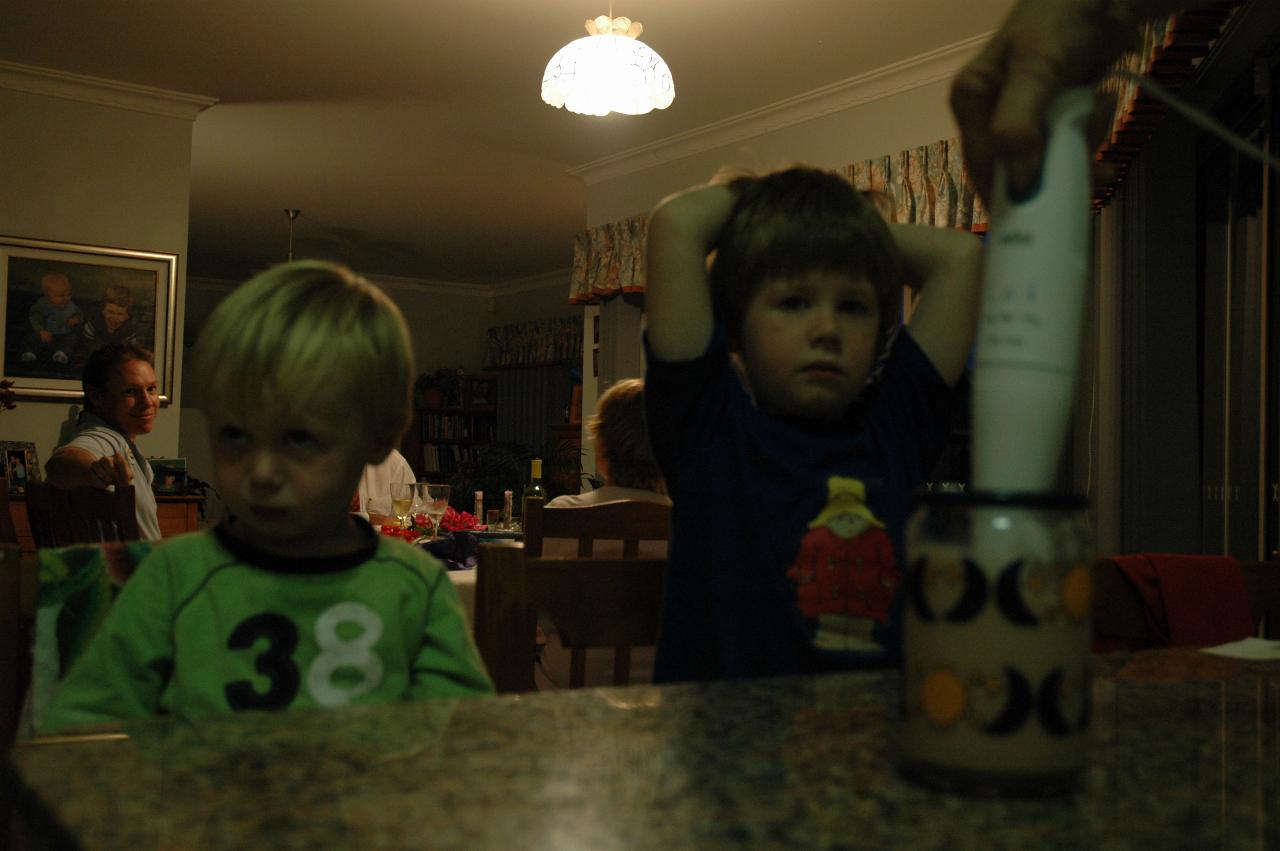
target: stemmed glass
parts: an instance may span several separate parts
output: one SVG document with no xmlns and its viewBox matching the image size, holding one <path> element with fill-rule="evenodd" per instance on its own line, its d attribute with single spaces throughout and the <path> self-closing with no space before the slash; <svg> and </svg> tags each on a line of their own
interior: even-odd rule
<svg viewBox="0 0 1280 851">
<path fill-rule="evenodd" d="M 415 497 L 415 486 L 413 482 L 407 483 L 391 483 L 390 488 L 390 494 L 393 513 L 397 516 L 401 528 L 407 528 Z"/>
<path fill-rule="evenodd" d="M 440 523 L 449 505 L 450 491 L 450 486 L 446 484 L 438 484 L 426 482 L 421 482 L 417 484 L 418 494 L 418 499 L 423 511 L 432 521 L 431 540 L 436 540 L 439 536 Z"/>
</svg>

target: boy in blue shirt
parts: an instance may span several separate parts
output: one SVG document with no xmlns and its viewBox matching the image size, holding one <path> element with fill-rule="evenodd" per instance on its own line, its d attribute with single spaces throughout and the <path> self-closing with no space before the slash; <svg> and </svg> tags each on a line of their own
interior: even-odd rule
<svg viewBox="0 0 1280 851">
<path fill-rule="evenodd" d="M 25 363 L 32 363 L 36 361 L 40 352 L 48 352 L 51 360 L 58 364 L 67 364 L 77 339 L 78 329 L 83 317 L 79 307 L 73 298 L 71 281 L 64 273 L 49 272 L 41 278 L 42 296 L 35 301 L 29 310 L 29 322 L 30 328 L 21 360 Z"/>
<path fill-rule="evenodd" d="M 655 681 L 776 675 L 889 664 L 897 653 L 897 592 L 903 533 L 913 494 L 937 459 L 951 423 L 952 388 L 964 369 L 976 327 L 981 255 L 979 240 L 964 232 L 885 223 L 869 200 L 835 173 L 799 167 L 714 182 L 668 197 L 654 210 L 649 222 L 646 353 L 647 414 L 651 439 L 675 506 L 664 611 L 655 664 Z M 904 282 L 922 291 L 908 328 L 898 328 Z"/>
<path fill-rule="evenodd" d="M 471 638 L 459 596 L 440 562 L 419 548 L 376 534 L 367 522 L 348 513 L 350 500 L 365 465 L 381 462 L 398 442 L 410 418 L 413 359 L 407 330 L 399 310 L 381 291 L 339 266 L 309 260 L 275 267 L 244 284 L 219 305 L 202 331 L 193 356 L 193 383 L 207 416 L 217 489 L 229 513 L 217 527 L 158 544 L 128 581 L 94 640 L 53 697 L 45 729 L 168 713 L 188 718 L 243 709 L 323 708 L 424 697 L 490 694 L 493 687 Z"/>
</svg>

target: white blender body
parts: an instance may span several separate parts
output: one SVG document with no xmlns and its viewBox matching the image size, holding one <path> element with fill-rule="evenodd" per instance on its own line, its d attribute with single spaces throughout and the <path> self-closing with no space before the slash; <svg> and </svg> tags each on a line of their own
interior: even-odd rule
<svg viewBox="0 0 1280 851">
<path fill-rule="evenodd" d="M 1090 154 L 1085 131 L 1094 103 L 1091 89 L 1074 89 L 1058 97 L 1048 111 L 1048 137 L 1039 184 L 1028 198 L 1009 199 L 1002 169 L 997 165 L 995 205 L 988 240 L 982 306 L 977 332 L 972 402 L 972 479 L 979 491 L 1051 492 L 1068 427 L 1077 371 L 1089 266 L 1090 220 Z"/>
</svg>

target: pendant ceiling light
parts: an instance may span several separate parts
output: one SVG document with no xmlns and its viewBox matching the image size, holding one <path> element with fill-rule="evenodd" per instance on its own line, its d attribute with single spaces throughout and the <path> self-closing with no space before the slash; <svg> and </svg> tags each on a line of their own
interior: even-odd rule
<svg viewBox="0 0 1280 851">
<path fill-rule="evenodd" d="M 644 27 L 628 18 L 603 15 L 584 24 L 589 35 L 567 44 L 552 57 L 544 73 L 541 96 L 547 104 L 581 114 L 602 116 L 614 112 L 630 115 L 638 115 L 669 106 L 674 98 L 674 86 L 670 69 L 658 54 L 637 38 Z"/>
</svg>

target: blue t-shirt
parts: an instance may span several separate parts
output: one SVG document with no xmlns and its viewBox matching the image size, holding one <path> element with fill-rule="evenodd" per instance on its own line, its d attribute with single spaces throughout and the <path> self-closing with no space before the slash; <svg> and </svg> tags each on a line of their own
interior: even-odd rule
<svg viewBox="0 0 1280 851">
<path fill-rule="evenodd" d="M 912 496 L 938 459 L 949 430 L 954 394 L 906 330 L 899 331 L 879 372 L 842 423 L 785 420 L 756 409 L 731 363 L 723 332 L 718 326 L 705 354 L 692 361 L 662 362 L 647 347 L 646 404 L 650 438 L 674 504 L 668 575 L 654 674 L 655 681 L 703 680 L 801 673 L 892 664 L 897 656 L 899 562 Z"/>
</svg>

